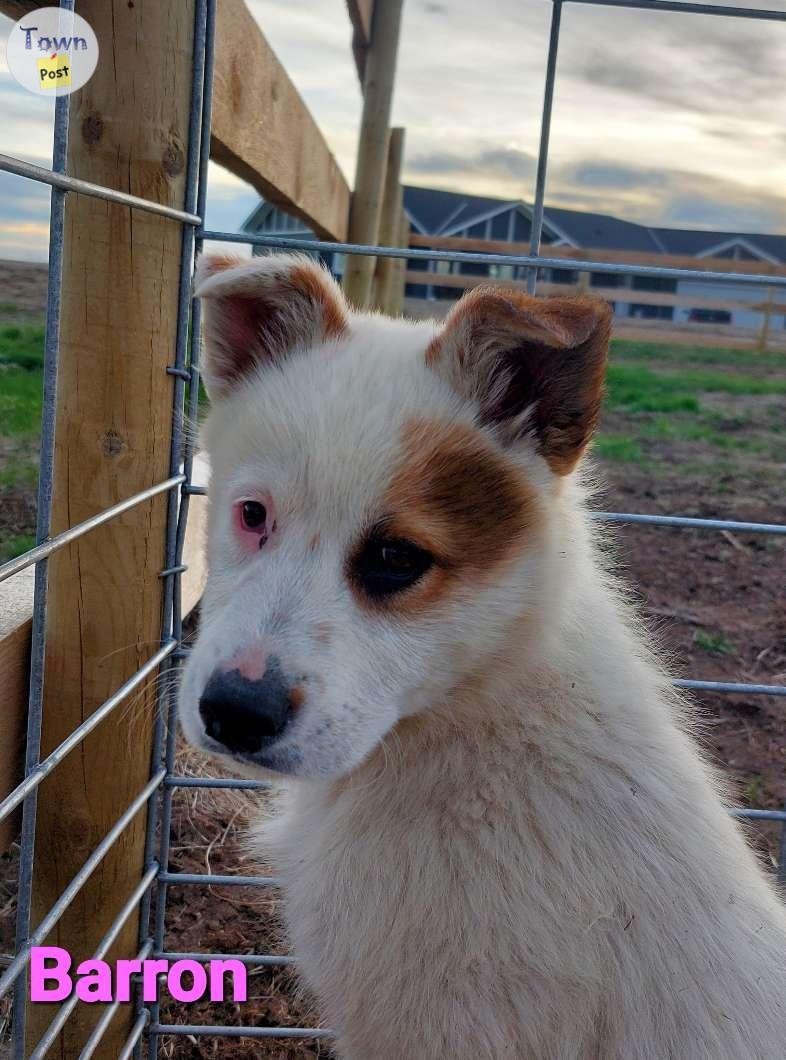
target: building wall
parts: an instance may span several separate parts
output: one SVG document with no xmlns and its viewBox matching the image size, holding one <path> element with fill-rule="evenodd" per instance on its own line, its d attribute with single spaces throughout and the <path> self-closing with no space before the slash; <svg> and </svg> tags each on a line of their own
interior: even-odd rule
<svg viewBox="0 0 786 1060">
<path fill-rule="evenodd" d="M 738 302 L 748 302 L 752 305 L 765 303 L 768 297 L 766 288 L 758 286 L 708 282 L 698 283 L 691 281 L 678 281 L 678 294 Z M 758 329 L 763 325 L 764 313 L 760 311 L 730 308 L 731 318 L 729 322 L 732 326 Z M 786 322 L 782 313 L 772 313 L 769 325 L 774 329 L 784 329 Z M 679 307 L 675 311 L 675 320 L 681 323 L 691 319 L 691 309 Z M 779 293 L 776 287 L 773 299 L 776 303 L 783 304 L 786 299 L 786 295 Z"/>
<path fill-rule="evenodd" d="M 695 295 L 697 299 L 709 299 L 748 302 L 753 305 L 767 301 L 767 288 L 707 282 L 669 281 L 656 278 L 590 272 L 589 286 L 610 289 L 676 292 L 681 295 Z M 468 275 L 500 280 L 525 280 L 527 267 L 466 263 L 427 261 L 420 259 L 407 259 L 407 272 L 423 272 L 423 283 L 407 285 L 406 296 L 425 299 L 456 300 L 463 293 L 462 289 L 440 285 L 439 275 Z M 454 233 L 458 237 L 495 239 L 507 242 L 526 242 L 530 233 L 529 219 L 515 207 L 495 217 L 476 222 Z M 681 324 L 698 318 L 690 307 L 675 307 L 616 300 L 609 297 L 616 317 L 670 320 Z M 258 231 L 264 234 L 313 239 L 315 234 L 299 220 L 275 208 L 265 218 Z M 762 327 L 764 313 L 760 311 L 731 308 L 727 319 L 722 310 L 709 314 L 701 312 L 707 322 L 754 329 Z M 568 269 L 544 269 L 539 270 L 539 279 L 550 283 L 570 285 L 578 282 L 578 274 Z M 345 255 L 316 254 L 339 279 L 344 274 Z M 786 315 L 773 312 L 770 324 L 773 329 L 786 329 Z M 774 300 L 782 305 L 786 301 L 786 292 L 780 293 L 775 289 Z M 266 248 L 254 247 L 254 254 L 266 253 Z M 543 243 L 549 244 L 549 233 L 544 231 Z"/>
</svg>

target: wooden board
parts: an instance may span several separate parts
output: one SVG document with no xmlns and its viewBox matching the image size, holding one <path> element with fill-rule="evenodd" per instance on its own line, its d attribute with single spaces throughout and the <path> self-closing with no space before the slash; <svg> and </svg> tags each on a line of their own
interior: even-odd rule
<svg viewBox="0 0 786 1060">
<path fill-rule="evenodd" d="M 378 243 L 380 218 L 384 189 L 391 109 L 395 78 L 403 0 L 386 0 L 375 11 L 373 23 L 373 38 L 367 54 L 363 88 L 364 96 L 349 227 L 349 243 L 371 245 Z M 347 255 L 343 278 L 344 291 L 351 304 L 362 310 L 370 307 L 375 260 L 367 256 Z"/>
<path fill-rule="evenodd" d="M 763 311 L 765 306 L 737 299 L 716 298 L 682 293 L 637 290 L 623 287 L 590 287 L 580 284 L 561 284 L 539 281 L 537 287 L 537 294 L 547 297 L 588 294 L 610 301 L 634 304 L 703 309 L 728 310 Z M 468 290 L 484 284 L 526 290 L 526 282 L 469 275 L 444 274 L 409 270 L 406 275 L 407 284 Z"/>
<path fill-rule="evenodd" d="M 359 81 L 363 85 L 365 77 L 365 65 L 367 51 L 371 41 L 373 16 L 374 0 L 347 0 L 348 11 L 353 30 L 352 41 L 352 49 Z"/>
<path fill-rule="evenodd" d="M 786 266 L 772 264 L 762 261 L 738 261 L 720 258 L 699 258 L 692 256 L 591 248 L 581 248 L 543 244 L 541 250 L 543 257 L 564 258 L 590 262 L 602 262 L 692 269 L 716 272 L 731 272 L 780 276 L 786 276 Z M 501 241 L 459 237 L 431 236 L 413 233 L 410 239 L 410 247 L 501 254 L 530 254 L 530 243 Z"/>
<path fill-rule="evenodd" d="M 677 323 L 665 320 L 615 317 L 613 321 L 613 337 L 644 343 L 742 349 L 758 348 L 759 330 L 725 325 L 690 322 Z M 413 319 L 444 319 L 455 303 L 449 300 L 427 300 L 423 298 L 406 297 L 404 311 L 406 316 Z M 784 351 L 786 344 L 782 332 L 768 339 L 766 349 Z"/>
<path fill-rule="evenodd" d="M 242 0 L 218 0 L 215 79 L 210 157 L 250 184 L 265 198 L 305 221 L 322 238 L 346 240 L 351 192 L 317 124 Z"/>
<path fill-rule="evenodd" d="M 78 194 L 66 198 L 60 347 L 52 521 L 53 536 L 168 476 L 174 379 L 166 370 L 174 355 L 182 234 L 181 223 Z M 184 198 L 195 0 L 180 0 L 166 5 L 115 0 L 80 0 L 77 8 L 95 30 L 103 58 L 85 88 L 71 96 L 68 170 L 73 176 L 183 209 Z M 160 494 L 83 537 L 50 558 L 42 750 L 47 755 L 155 653 L 160 642 L 167 497 Z M 35 926 L 149 779 L 156 698 L 152 679 L 68 756 L 39 788 L 32 908 Z M 67 948 L 76 962 L 90 956 L 142 875 L 146 818 L 144 809 L 135 817 L 83 887 L 50 935 L 51 943 Z M 77 1006 L 54 1047 L 59 1056 L 77 1056 L 90 1028 L 101 1015 L 102 1005 Z M 118 1056 L 134 1013 L 122 1005 L 102 1044 L 100 1056 Z M 132 957 L 137 951 L 138 916 L 129 917 L 109 957 Z M 38 1040 L 54 1013 L 51 1005 L 28 1006 L 28 1050 Z"/>
</svg>

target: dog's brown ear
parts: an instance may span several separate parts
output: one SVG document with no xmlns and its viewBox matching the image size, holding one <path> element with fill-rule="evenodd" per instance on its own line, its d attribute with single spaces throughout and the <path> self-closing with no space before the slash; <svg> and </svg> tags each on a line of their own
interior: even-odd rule
<svg viewBox="0 0 786 1060">
<path fill-rule="evenodd" d="M 296 255 L 269 255 L 244 261 L 223 257 L 202 257 L 197 267 L 193 292 L 203 299 L 204 330 L 206 353 L 203 375 L 210 398 L 220 397 L 260 365 L 279 363 L 290 353 L 340 336 L 347 327 L 347 307 L 340 290 L 327 271 L 307 257 Z"/>
<path fill-rule="evenodd" d="M 443 329 L 433 338 L 425 359 L 463 394 L 479 403 L 483 425 L 494 425 L 506 445 L 533 433 L 539 451 L 555 473 L 565 475 L 574 469 L 599 420 L 612 313 L 606 302 L 587 297 L 536 298 L 512 289 L 482 285 L 463 297 L 449 314 Z"/>
</svg>

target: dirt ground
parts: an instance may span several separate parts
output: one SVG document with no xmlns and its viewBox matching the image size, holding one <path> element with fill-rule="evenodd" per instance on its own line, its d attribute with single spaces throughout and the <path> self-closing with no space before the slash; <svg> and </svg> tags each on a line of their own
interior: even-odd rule
<svg viewBox="0 0 786 1060">
<path fill-rule="evenodd" d="M 47 264 L 0 260 L 0 323 L 16 323 L 42 320 L 45 314 L 46 298 Z"/>
<path fill-rule="evenodd" d="M 760 535 L 628 526 L 608 531 L 617 569 L 631 586 L 645 620 L 670 656 L 676 676 L 764 683 L 786 682 L 786 539 Z M 786 492 L 783 488 L 782 454 L 765 461 L 738 453 L 734 463 L 690 464 L 679 439 L 658 440 L 652 462 L 599 462 L 603 487 L 593 505 L 603 510 L 725 517 L 759 522 L 786 522 Z M 786 701 L 774 697 L 708 694 L 695 697 L 705 752 L 731 779 L 739 805 L 780 809 L 786 802 Z M 277 893 L 256 888 L 183 886 L 169 888 L 167 948 L 194 951 L 282 954 L 286 947 L 276 926 Z M 242 853 L 243 828 L 254 799 L 181 790 L 174 801 L 171 871 L 257 873 Z M 191 1023 L 314 1026 L 316 1017 L 305 1001 L 295 999 L 285 966 L 253 968 L 247 1005 L 198 1004 L 184 1010 L 164 1006 L 162 1021 Z M 164 1040 L 162 1054 L 172 1058 L 329 1057 L 329 1044 L 314 1039 L 258 1041 L 178 1037 Z M 6 279 L 0 262 L 0 302 L 16 305 L 15 314 L 41 317 L 40 285 L 24 267 Z M 11 947 L 16 853 L 0 857 L 0 945 L 4 953 Z M 24 533 L 35 519 L 33 491 L 21 489 L 3 493 L 0 523 Z M 776 865 L 780 835 L 775 826 L 750 825 L 751 841 L 768 869 Z M 605 415 L 603 429 L 625 435 L 633 432 L 633 414 L 614 409 Z M 711 397 L 720 410 L 743 409 L 744 398 Z M 195 767 L 194 758 L 183 758 L 182 767 Z M 214 776 L 215 767 L 201 766 Z"/>
</svg>

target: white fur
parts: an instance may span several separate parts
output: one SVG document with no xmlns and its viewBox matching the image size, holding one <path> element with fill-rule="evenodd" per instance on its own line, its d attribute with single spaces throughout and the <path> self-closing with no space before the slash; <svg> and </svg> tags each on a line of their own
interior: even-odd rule
<svg viewBox="0 0 786 1060">
<path fill-rule="evenodd" d="M 719 785 L 686 732 L 685 711 L 601 560 L 577 476 L 557 478 L 527 439 L 511 454 L 535 489 L 541 526 L 501 574 L 416 616 L 393 618 L 359 608 L 344 575 L 345 554 L 362 527 L 372 521 L 401 455 L 401 428 L 413 416 L 472 425 L 477 411 L 424 363 L 432 326 L 358 315 L 342 338 L 265 367 L 215 404 L 204 434 L 211 461 L 209 572 L 200 636 L 184 675 L 180 714 L 189 739 L 214 751 L 200 724 L 197 701 L 214 667 L 251 643 L 262 643 L 305 680 L 309 698 L 283 738 L 276 767 L 291 776 L 282 785 L 278 815 L 258 825 L 258 846 L 285 878 L 287 924 L 296 961 L 344 1060 L 454 1058 L 773 1060 L 786 1052 L 786 914 L 721 799 Z M 280 539 L 249 559 L 236 549 L 228 520 L 233 500 L 250 486 L 274 496 L 280 521 Z M 327 645 L 317 635 L 324 623 L 332 630 Z"/>
</svg>

